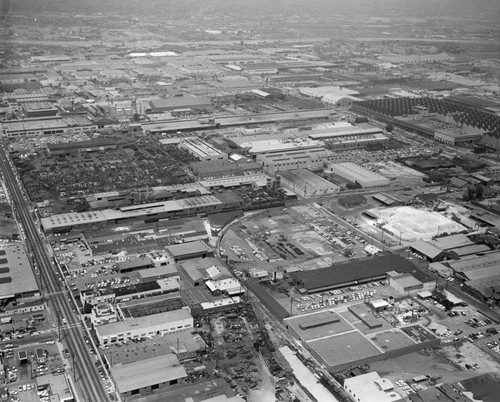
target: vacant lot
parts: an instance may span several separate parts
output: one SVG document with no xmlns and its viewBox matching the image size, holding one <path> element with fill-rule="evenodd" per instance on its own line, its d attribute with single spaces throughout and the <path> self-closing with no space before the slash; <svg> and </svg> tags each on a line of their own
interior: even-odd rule
<svg viewBox="0 0 500 402">
<path fill-rule="evenodd" d="M 475 349 L 474 356 L 474 360 L 468 359 L 468 361 L 474 362 L 479 364 L 479 370 L 462 370 L 452 361 L 456 359 L 455 355 L 457 351 L 447 347 L 437 351 L 433 350 L 426 350 L 391 359 L 370 364 L 370 370 L 378 372 L 381 377 L 385 377 L 393 381 L 400 379 L 407 380 L 419 375 L 442 375 L 440 381 L 445 383 L 459 381 L 489 371 L 496 371 L 500 370 L 499 366 L 494 370 L 490 363 L 486 366 L 484 358 L 491 362 L 491 359 L 469 343 L 466 343 L 464 347 L 466 351 L 471 347 Z M 462 369 L 465 366 L 461 364 Z"/>
</svg>

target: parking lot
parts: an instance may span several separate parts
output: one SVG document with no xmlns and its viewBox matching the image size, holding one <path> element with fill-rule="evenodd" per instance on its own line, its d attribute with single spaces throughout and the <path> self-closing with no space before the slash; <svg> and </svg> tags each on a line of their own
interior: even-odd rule
<svg viewBox="0 0 500 402">
<path fill-rule="evenodd" d="M 220 251 L 222 256 L 227 256 L 230 261 L 244 271 L 248 270 L 253 267 L 268 269 L 284 270 L 292 264 L 300 264 L 317 260 L 321 266 L 325 258 L 330 258 L 329 261 L 340 262 L 355 258 L 365 258 L 369 253 L 363 249 L 369 244 L 369 237 L 360 232 L 358 224 L 351 225 L 341 219 L 336 218 L 316 204 L 294 206 L 289 208 L 276 208 L 253 216 L 251 225 L 244 220 L 232 227 L 224 236 L 221 242 Z M 313 262 L 310 268 L 315 268 Z"/>
</svg>

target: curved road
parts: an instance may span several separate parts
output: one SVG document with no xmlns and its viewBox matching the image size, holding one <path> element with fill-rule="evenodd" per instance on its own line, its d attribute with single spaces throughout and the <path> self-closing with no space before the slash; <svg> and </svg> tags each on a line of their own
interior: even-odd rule
<svg viewBox="0 0 500 402">
<path fill-rule="evenodd" d="M 0 168 L 4 174 L 5 182 L 10 194 L 17 217 L 23 227 L 27 246 L 39 268 L 41 277 L 45 287 L 45 291 L 49 294 L 49 298 L 53 312 L 57 314 L 60 320 L 66 319 L 69 327 L 61 330 L 61 338 L 66 343 L 69 350 L 74 359 L 74 366 L 75 382 L 81 389 L 83 400 L 89 402 L 106 402 L 110 400 L 95 366 L 95 360 L 90 354 L 83 337 L 83 333 L 78 319 L 73 313 L 65 292 L 61 292 L 62 288 L 56 276 L 53 264 L 47 252 L 46 244 L 42 241 L 23 195 L 16 175 L 2 146 L 0 150 Z"/>
</svg>

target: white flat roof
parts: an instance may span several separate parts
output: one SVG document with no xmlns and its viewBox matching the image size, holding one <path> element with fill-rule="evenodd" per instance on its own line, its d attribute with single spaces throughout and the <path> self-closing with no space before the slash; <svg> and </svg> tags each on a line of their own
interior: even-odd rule
<svg viewBox="0 0 500 402">
<path fill-rule="evenodd" d="M 258 187 L 266 185 L 270 177 L 263 173 L 260 174 L 247 175 L 239 176 L 235 176 L 227 178 L 222 178 L 203 180 L 200 181 L 200 184 L 207 188 L 218 186 L 227 187 L 249 183 L 255 183 Z"/>
<path fill-rule="evenodd" d="M 4 245 L 0 245 L 0 298 L 12 297 L 17 294 L 35 292 L 39 289 L 33 273 L 30 262 L 23 244 L 19 242 L 14 244 Z"/>
<path fill-rule="evenodd" d="M 125 320 L 102 325 L 97 328 L 98 333 L 102 337 L 115 335 L 119 333 L 125 333 L 133 329 L 146 329 L 157 325 L 160 323 L 169 323 L 171 324 L 183 321 L 187 319 L 192 319 L 190 312 L 184 308 L 182 309 L 174 310 L 145 316 L 129 318 Z"/>
<path fill-rule="evenodd" d="M 377 372 L 370 372 L 361 375 L 346 379 L 344 382 L 344 387 L 350 390 L 353 395 L 354 393 L 359 400 L 374 402 L 389 402 L 401 400 L 401 396 L 396 391 L 384 391 L 377 386 L 382 380 L 386 380 L 383 382 L 390 382 L 389 380 L 383 379 L 379 376 Z M 390 386 L 383 386 L 387 389 L 390 389 Z"/>
<path fill-rule="evenodd" d="M 225 298 L 209 302 L 204 302 L 200 303 L 201 307 L 205 310 L 223 306 L 227 306 L 241 303 L 242 299 L 238 296 L 233 297 Z"/>
<path fill-rule="evenodd" d="M 331 164 L 331 167 L 339 171 L 349 174 L 363 182 L 368 181 L 388 180 L 387 178 L 379 174 L 373 172 L 363 167 L 352 162 L 345 162 L 341 163 L 337 163 Z"/>
</svg>

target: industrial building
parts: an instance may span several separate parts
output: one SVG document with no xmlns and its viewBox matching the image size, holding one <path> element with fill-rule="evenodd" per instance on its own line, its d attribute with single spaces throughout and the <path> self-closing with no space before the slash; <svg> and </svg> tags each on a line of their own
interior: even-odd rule
<svg viewBox="0 0 500 402">
<path fill-rule="evenodd" d="M 154 336 L 164 334 L 177 333 L 181 334 L 186 331 L 191 331 L 193 327 L 193 318 L 188 308 L 184 307 L 177 310 L 168 311 L 156 314 L 128 318 L 124 320 L 102 325 L 95 327 L 96 336 L 99 344 L 104 346 L 133 339 L 144 338 L 148 336 Z"/>
<path fill-rule="evenodd" d="M 165 99 L 157 99 L 150 101 L 151 108 L 153 113 L 161 113 L 167 111 L 183 110 L 187 111 L 211 108 L 212 104 L 211 98 L 206 97 L 202 96 L 198 97 L 190 96 L 182 96 L 178 97 L 174 97 Z"/>
<path fill-rule="evenodd" d="M 297 150 L 259 154 L 256 157 L 256 161 L 261 164 L 264 171 L 268 174 L 273 175 L 280 171 L 284 171 L 300 169 L 321 170 L 326 167 L 327 163 L 336 160 L 336 155 L 332 152 L 321 147 L 316 148 L 312 148 Z"/>
<path fill-rule="evenodd" d="M 437 262 L 452 259 L 456 260 L 463 257 L 479 254 L 491 251 L 490 247 L 484 244 L 476 244 L 469 239 L 465 234 L 456 234 L 448 236 L 440 237 L 433 240 L 426 241 L 422 240 L 418 240 L 410 245 L 410 249 L 423 257 L 430 262 Z"/>
<path fill-rule="evenodd" d="M 479 143 L 483 137 L 483 133 L 462 131 L 457 129 L 439 129 L 434 131 L 434 139 L 438 142 L 450 145 L 457 145 L 461 146 L 469 144 Z"/>
<path fill-rule="evenodd" d="M 213 280 L 228 279 L 233 277 L 226 267 L 215 258 L 211 257 L 207 257 L 203 258 L 195 258 L 182 261 L 179 264 L 183 272 L 187 277 L 191 285 L 195 287 L 200 286 L 206 280 Z"/>
<path fill-rule="evenodd" d="M 116 263 L 116 267 L 119 273 L 123 273 L 152 268 L 155 266 L 154 262 L 151 258 L 147 257 L 142 257 L 138 258 L 127 259 L 126 261 L 120 261 Z"/>
<path fill-rule="evenodd" d="M 192 313 L 194 317 L 208 313 L 216 313 L 231 310 L 236 308 L 240 306 L 243 300 L 238 296 L 233 297 L 225 297 L 214 301 L 208 302 L 203 302 L 198 305 L 200 306 L 193 306 Z"/>
<path fill-rule="evenodd" d="M 346 208 L 350 208 L 357 207 L 366 203 L 366 199 L 363 195 L 359 194 L 355 194 L 343 197 L 342 197 L 338 199 L 338 203 L 343 207 Z"/>
<path fill-rule="evenodd" d="M 371 187 L 384 186 L 389 184 L 390 180 L 361 166 L 351 162 L 340 163 L 328 164 L 326 172 L 335 174 L 353 183 L 358 183 L 362 188 Z"/>
<path fill-rule="evenodd" d="M 52 117 L 45 118 L 40 118 L 6 121 L 2 122 L 2 137 L 17 137 L 21 136 L 61 134 L 68 132 L 68 125 L 62 118 Z"/>
<path fill-rule="evenodd" d="M 167 246 L 166 249 L 175 261 L 176 262 L 197 258 L 204 258 L 213 256 L 214 250 L 203 241 L 199 240 L 193 242 L 173 245 Z"/>
<path fill-rule="evenodd" d="M 392 194 L 390 194 L 381 192 L 372 195 L 372 198 L 386 206 L 401 206 L 406 204 L 405 201 L 404 201 Z"/>
<path fill-rule="evenodd" d="M 225 178 L 235 176 L 239 176 L 253 174 L 257 174 L 262 172 L 262 168 L 260 164 L 256 162 L 235 162 L 237 163 L 230 162 L 224 159 L 225 160 L 214 160 L 197 162 L 193 162 L 189 165 L 191 170 L 200 180 L 209 179 Z"/>
<path fill-rule="evenodd" d="M 296 122 L 316 120 L 327 120 L 335 113 L 331 110 L 320 110 L 295 111 L 276 113 L 222 117 L 215 118 L 212 122 L 208 122 L 199 119 L 187 120 L 178 120 L 163 122 L 143 124 L 143 130 L 145 134 L 156 133 L 174 133 L 186 131 L 203 130 L 213 129 L 215 127 L 232 127 L 282 123 L 287 122 Z"/>
<path fill-rule="evenodd" d="M 227 155 L 200 138 L 188 138 L 182 139 L 179 143 L 179 148 L 186 150 L 189 153 L 196 158 L 201 161 L 210 161 L 223 160 L 227 159 Z"/>
<path fill-rule="evenodd" d="M 100 139 L 101 140 L 81 141 L 75 142 L 53 143 L 47 143 L 46 148 L 48 153 L 52 156 L 69 155 L 86 152 L 86 153 L 95 152 L 101 152 L 109 149 L 113 150 L 117 149 L 118 145 L 116 140 L 112 140 Z"/>
<path fill-rule="evenodd" d="M 111 374 L 122 397 L 126 398 L 139 395 L 148 394 L 154 391 L 164 391 L 169 387 L 174 385 L 181 384 L 187 379 L 187 372 L 174 353 L 169 353 L 129 363 L 116 365 L 110 368 Z"/>
<path fill-rule="evenodd" d="M 385 280 L 389 272 L 394 271 L 398 273 L 410 273 L 423 283 L 433 282 L 431 278 L 419 273 L 419 271 L 413 272 L 415 269 L 413 264 L 409 261 L 399 256 L 390 254 L 376 256 L 376 257 L 339 264 L 330 267 L 306 271 L 293 272 L 291 275 L 300 291 L 306 293 L 313 293 L 335 289 L 378 280 Z"/>
<path fill-rule="evenodd" d="M 343 139 L 361 139 L 371 135 L 382 134 L 385 132 L 381 128 L 367 124 L 353 125 L 346 122 L 337 122 L 329 125 L 327 127 L 314 129 L 308 132 L 308 137 L 316 140 L 321 139 L 326 140 L 338 138 Z"/>
<path fill-rule="evenodd" d="M 93 230 L 106 227 L 112 224 L 120 224 L 139 221 L 152 222 L 164 219 L 173 219 L 204 214 L 217 213 L 241 208 L 243 201 L 234 194 L 221 194 L 216 196 L 203 196 L 195 198 L 190 198 L 122 207 L 118 209 L 107 209 L 99 211 L 91 211 L 79 213 L 75 212 L 60 214 L 42 218 L 41 223 L 43 230 L 47 233 L 68 232 L 72 230 Z"/>
<path fill-rule="evenodd" d="M 431 280 L 424 283 L 415 278 L 414 276 L 408 273 L 389 273 L 389 285 L 399 292 L 401 294 L 405 294 L 407 295 L 416 293 L 425 290 L 429 291 L 435 288 L 436 282 Z"/>
<path fill-rule="evenodd" d="M 44 117 L 53 116 L 57 115 L 59 111 L 52 103 L 43 101 L 41 102 L 28 102 L 22 103 L 22 107 L 23 111 L 28 118 L 37 117 Z"/>
<path fill-rule="evenodd" d="M 339 137 L 341 136 L 330 137 L 325 140 L 326 146 L 331 150 L 338 151 L 342 151 L 351 149 L 364 148 L 371 146 L 381 146 L 388 142 L 389 142 L 389 138 L 383 134 L 366 134 L 355 137 L 349 136 Z"/>
<path fill-rule="evenodd" d="M 392 358 L 421 350 L 428 347 L 436 347 L 441 343 L 431 332 L 419 325 L 397 328 L 392 325 L 375 310 L 365 303 L 360 303 L 349 306 L 348 310 L 331 309 L 285 318 L 285 324 L 302 342 L 311 354 L 329 369 L 332 373 L 381 360 Z M 361 395 L 357 396 L 361 399 Z"/>
<path fill-rule="evenodd" d="M 500 304 L 500 251 L 496 250 L 473 258 L 468 258 L 458 261 L 450 261 L 445 264 L 453 270 L 455 276 L 464 281 L 462 289 L 466 291 L 482 301 L 493 304 Z"/>
<path fill-rule="evenodd" d="M 325 179 L 306 169 L 296 169 L 298 170 L 278 171 L 277 174 L 280 178 L 282 186 L 305 198 L 311 197 L 315 197 L 334 194 L 338 193 L 340 189 L 337 185 Z"/>
<path fill-rule="evenodd" d="M 204 283 L 208 289 L 214 296 L 221 295 L 225 295 L 231 297 L 241 295 L 245 293 L 245 291 L 241 284 L 237 279 L 233 278 L 226 278 L 228 279 L 212 280 L 208 280 Z"/>
<path fill-rule="evenodd" d="M 201 180 L 199 183 L 204 187 L 209 190 L 229 189 L 233 188 L 248 187 L 256 187 L 260 188 L 268 186 L 272 180 L 270 177 L 263 173 L 259 173 L 255 174 L 249 174 L 245 175 Z"/>
<path fill-rule="evenodd" d="M 448 258 L 449 254 L 429 241 L 417 240 L 410 245 L 410 250 L 424 257 L 427 261 L 431 262 L 435 262 L 442 261 Z"/>
<path fill-rule="evenodd" d="M 351 397 L 359 402 L 394 402 L 402 400 L 401 396 L 396 392 L 394 390 L 394 386 L 392 382 L 385 378 L 381 378 L 377 372 L 370 372 L 368 373 L 345 379 L 343 386 L 344 388 Z"/>
<path fill-rule="evenodd" d="M 40 295 L 38 285 L 32 270 L 30 262 L 23 244 L 21 243 L 16 243 L 12 245 L 0 245 L 0 299 L 18 299 L 31 297 Z"/>
<path fill-rule="evenodd" d="M 294 151 L 304 151 L 310 149 L 324 152 L 323 142 L 319 140 L 313 140 L 296 133 L 292 134 L 284 133 L 267 133 L 263 132 L 255 135 L 248 135 L 229 138 L 241 147 L 246 149 L 248 153 L 253 155 L 256 159 L 257 155 L 279 153 Z"/>
</svg>

